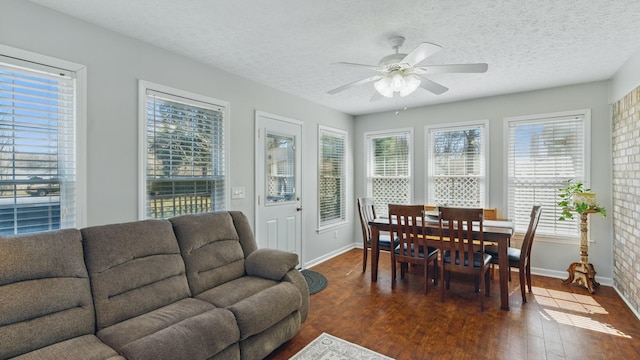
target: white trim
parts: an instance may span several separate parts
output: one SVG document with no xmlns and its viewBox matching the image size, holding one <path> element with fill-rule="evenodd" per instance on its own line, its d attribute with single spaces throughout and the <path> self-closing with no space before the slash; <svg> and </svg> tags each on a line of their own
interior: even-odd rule
<svg viewBox="0 0 640 360">
<path fill-rule="evenodd" d="M 318 206 L 317 217 L 317 228 L 316 232 L 322 233 L 335 228 L 344 226 L 349 223 L 350 218 L 348 209 L 351 209 L 351 204 L 349 190 L 347 184 L 349 183 L 348 170 L 349 163 L 348 162 L 347 151 L 350 145 L 349 140 L 348 131 L 324 125 L 318 124 L 317 144 L 318 148 L 317 161 L 318 161 L 317 172 L 317 202 Z M 343 220 L 324 225 L 321 225 L 320 210 L 320 174 L 319 167 L 320 169 L 321 152 L 319 148 L 321 142 L 320 139 L 323 131 L 336 134 L 343 137 L 344 141 L 344 151 L 343 156 L 344 172 L 343 176 L 345 181 L 344 188 L 344 218 Z"/>
<path fill-rule="evenodd" d="M 639 321 L 640 319 L 640 314 L 639 310 L 633 307 L 631 302 L 629 301 L 627 297 L 623 295 L 623 293 L 619 290 L 617 286 L 614 285 L 613 287 L 618 294 L 628 307 L 634 314 Z"/>
<path fill-rule="evenodd" d="M 0 45 L 0 54 L 12 58 L 38 64 L 70 71 L 75 73 L 75 140 L 76 152 L 75 157 L 76 165 L 76 222 L 75 227 L 80 228 L 87 226 L 87 207 L 88 201 L 87 197 L 88 187 L 87 131 L 87 67 L 81 64 L 1 44 Z"/>
<path fill-rule="evenodd" d="M 138 218 L 142 220 L 146 219 L 146 181 L 147 159 L 146 98 L 146 93 L 147 89 L 201 102 L 220 107 L 220 111 L 223 112 L 223 123 L 225 175 L 224 192 L 225 209 L 229 209 L 230 205 L 230 154 L 230 103 L 226 101 L 195 93 L 139 79 L 138 84 Z"/>
<path fill-rule="evenodd" d="M 490 167 L 490 122 L 487 118 L 482 120 L 477 120 L 461 122 L 450 124 L 424 125 L 424 156 L 425 160 L 424 167 L 424 186 L 425 202 L 431 205 L 429 199 L 430 195 L 429 188 L 429 166 L 430 160 L 429 156 L 431 145 L 431 138 L 429 135 L 429 131 L 436 129 L 444 129 L 452 131 L 459 129 L 468 129 L 474 126 L 482 126 L 484 130 L 484 135 L 483 154 L 484 162 L 482 172 L 482 177 L 484 185 L 484 197 L 482 207 L 487 208 L 489 207 L 490 178 L 488 174 Z"/>
<path fill-rule="evenodd" d="M 308 262 L 303 262 L 302 269 L 306 269 L 317 265 L 338 256 L 351 250 L 355 248 L 355 243 L 353 243 L 328 253 L 320 257 L 314 259 Z"/>
</svg>

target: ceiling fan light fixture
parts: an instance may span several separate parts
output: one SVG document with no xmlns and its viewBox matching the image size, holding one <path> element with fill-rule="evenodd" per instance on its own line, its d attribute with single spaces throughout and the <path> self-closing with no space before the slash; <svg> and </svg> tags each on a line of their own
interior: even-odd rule
<svg viewBox="0 0 640 360">
<path fill-rule="evenodd" d="M 374 83 L 374 88 L 383 96 L 388 98 L 392 98 L 394 92 L 391 87 L 391 78 L 387 76 L 386 76 L 379 80 Z"/>
<path fill-rule="evenodd" d="M 400 91 L 400 97 L 404 97 L 412 93 L 419 87 L 421 83 L 420 79 L 413 75 L 409 75 L 404 78 L 405 85 L 404 86 Z"/>
<path fill-rule="evenodd" d="M 394 71 L 396 72 L 392 72 L 389 76 L 391 79 L 390 85 L 392 90 L 395 92 L 401 91 L 405 86 L 405 80 L 403 74 L 399 71 Z"/>
</svg>

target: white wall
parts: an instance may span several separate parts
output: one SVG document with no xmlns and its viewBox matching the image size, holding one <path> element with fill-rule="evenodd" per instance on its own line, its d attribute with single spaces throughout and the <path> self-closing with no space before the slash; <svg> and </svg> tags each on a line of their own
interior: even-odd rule
<svg viewBox="0 0 640 360">
<path fill-rule="evenodd" d="M 640 49 L 638 49 L 613 76 L 610 82 L 609 103 L 612 104 L 616 102 L 640 85 Z"/>
<path fill-rule="evenodd" d="M 364 132 L 378 130 L 414 127 L 414 203 L 426 202 L 425 173 L 424 125 L 450 124 L 475 120 L 490 120 L 489 168 L 488 176 L 489 186 L 488 207 L 498 207 L 498 216 L 506 216 L 506 194 L 503 134 L 504 118 L 518 116 L 559 112 L 570 110 L 591 109 L 592 124 L 591 175 L 591 187 L 597 194 L 599 202 L 607 209 L 611 209 L 611 125 L 607 81 L 556 88 L 539 91 L 505 95 L 406 110 L 397 114 L 392 112 L 366 115 L 356 117 L 355 158 L 364 159 Z M 574 261 L 579 261 L 579 246 L 537 241 L 532 252 L 532 265 L 538 273 L 567 278 L 566 268 Z M 612 284 L 612 218 L 591 217 L 591 238 L 596 241 L 590 245 L 589 260 L 595 266 L 599 280 L 604 284 Z M 366 196 L 364 162 L 358 161 L 355 168 L 356 180 L 356 196 Z M 434 96 L 426 93 L 419 96 Z"/>
<path fill-rule="evenodd" d="M 233 75 L 158 48 L 78 20 L 26 1 L 14 0 L 3 0 L 0 12 L 0 43 L 9 46 L 85 65 L 88 73 L 87 114 L 88 203 L 86 226 L 137 220 L 137 153 L 138 149 L 137 118 L 137 86 L 140 79 L 220 99 L 230 103 L 229 129 L 231 134 L 229 185 L 245 187 L 246 199 L 231 201 L 230 209 L 243 211 L 253 224 L 254 218 L 254 112 L 258 110 L 304 121 L 303 148 L 303 163 L 305 167 L 303 178 L 303 224 L 305 231 L 303 238 L 303 260 L 308 263 L 338 249 L 353 246 L 354 219 L 335 233 L 316 234 L 317 224 L 317 139 L 318 123 L 353 132 L 353 117 Z M 347 172 L 353 177 L 352 166 Z M 353 195 L 353 188 L 349 187 L 348 193 Z"/>
</svg>

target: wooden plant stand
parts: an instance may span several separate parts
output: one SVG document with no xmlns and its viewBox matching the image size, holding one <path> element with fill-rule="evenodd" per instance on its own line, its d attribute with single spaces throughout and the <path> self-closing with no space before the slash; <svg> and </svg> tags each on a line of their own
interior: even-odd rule
<svg viewBox="0 0 640 360">
<path fill-rule="evenodd" d="M 580 215 L 581 219 L 581 231 L 580 254 L 580 262 L 575 262 L 571 264 L 567 270 L 570 276 L 562 282 L 566 284 L 574 283 L 586 287 L 590 293 L 594 293 L 596 289 L 600 285 L 595 279 L 596 272 L 593 265 L 588 262 L 588 239 L 587 235 L 588 227 L 587 225 L 588 215 L 592 213 L 596 213 L 596 211 L 588 210 Z"/>
</svg>

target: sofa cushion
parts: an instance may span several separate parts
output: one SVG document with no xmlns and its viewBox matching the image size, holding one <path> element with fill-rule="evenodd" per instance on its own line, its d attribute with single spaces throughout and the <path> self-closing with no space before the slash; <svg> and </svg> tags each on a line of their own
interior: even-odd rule
<svg viewBox="0 0 640 360">
<path fill-rule="evenodd" d="M 85 245 L 85 257 L 91 283 L 96 312 L 97 330 L 102 329 L 123 321 L 168 305 L 190 296 L 190 292 L 186 278 L 184 263 L 170 222 L 165 220 L 146 220 L 134 222 L 91 227 L 82 229 Z"/>
<path fill-rule="evenodd" d="M 94 333 L 95 321 L 89 280 L 83 257 L 81 233 L 74 229 L 0 237 L 0 303 L 0 358 L 12 357 L 80 336 Z"/>
<path fill-rule="evenodd" d="M 206 291 L 195 297 L 215 305 L 216 307 L 225 308 L 234 304 L 244 299 L 254 295 L 279 283 L 279 282 L 258 277 L 247 276 L 231 281 Z"/>
<path fill-rule="evenodd" d="M 185 262 L 187 278 L 193 295 L 197 294 L 245 275 L 245 263 L 246 251 L 255 252 L 255 245 L 251 245 L 249 241 L 241 242 L 241 235 L 245 237 L 249 236 L 253 242 L 253 237 L 248 226 L 240 226 L 240 234 L 236 228 L 236 223 L 242 223 L 247 220 L 240 213 L 224 212 L 215 212 L 213 213 L 186 215 L 170 219 L 180 246 L 181 252 Z"/>
<path fill-rule="evenodd" d="M 291 314 L 298 311 L 301 305 L 302 297 L 299 290 L 289 282 L 276 282 L 262 278 L 246 276 L 209 290 L 197 296 L 197 298 L 214 304 L 219 307 L 224 307 L 233 312 L 241 332 L 241 339 L 260 333 L 277 323 Z"/>
<path fill-rule="evenodd" d="M 206 302 L 191 298 L 187 298 L 161 308 L 103 329 L 97 333 L 99 338 L 122 354 L 128 359 L 208 359 L 235 343 L 239 341 L 240 333 L 233 315 L 230 311 L 218 308 Z"/>
<path fill-rule="evenodd" d="M 300 329 L 301 321 L 300 314 L 295 312 L 261 333 L 252 336 L 244 340 L 240 343 L 241 359 L 263 359 L 269 354 L 281 345 L 295 336 Z"/>
<path fill-rule="evenodd" d="M 295 268 L 299 262 L 297 254 L 280 250 L 263 248 L 265 249 L 259 249 L 247 256 L 245 266 L 247 275 L 258 276 L 274 280 L 280 280 L 285 276 L 287 272 Z"/>
<path fill-rule="evenodd" d="M 14 360 L 48 360 L 71 359 L 94 360 L 125 360 L 125 358 L 119 355 L 115 350 L 101 342 L 95 335 L 85 335 L 48 346 L 11 359 Z"/>
</svg>

